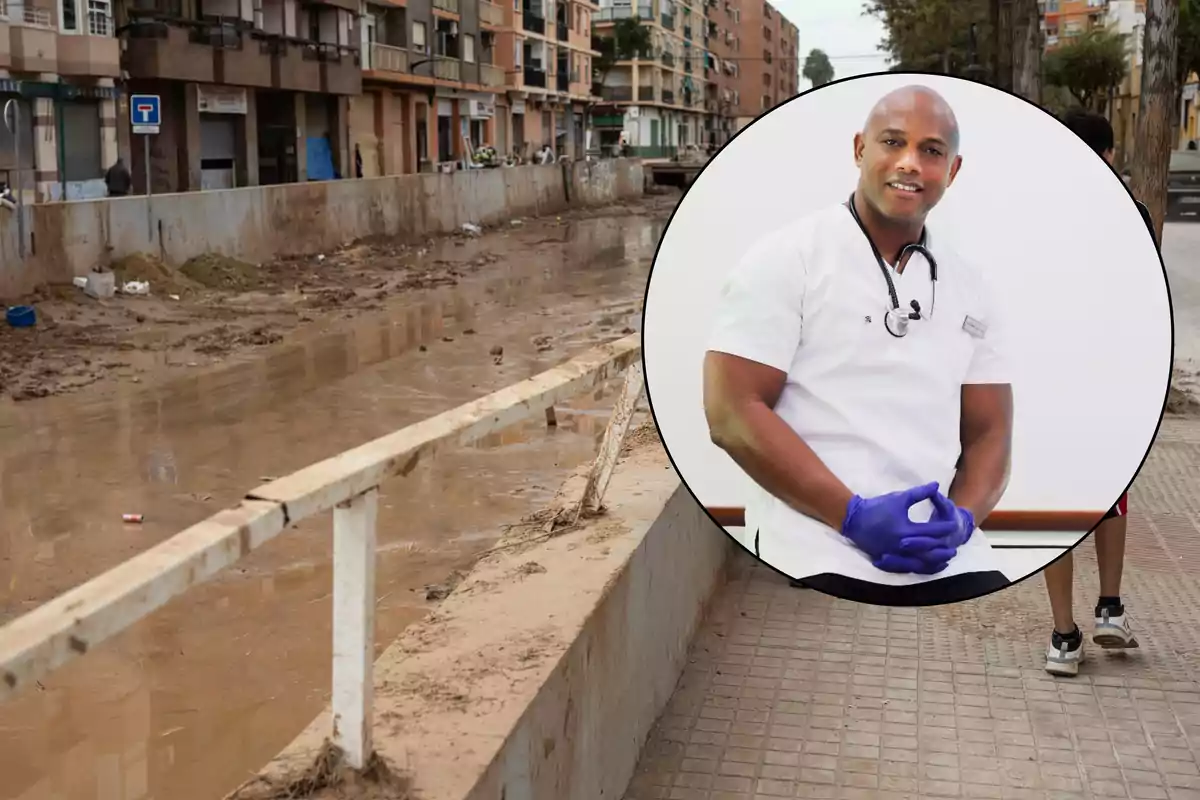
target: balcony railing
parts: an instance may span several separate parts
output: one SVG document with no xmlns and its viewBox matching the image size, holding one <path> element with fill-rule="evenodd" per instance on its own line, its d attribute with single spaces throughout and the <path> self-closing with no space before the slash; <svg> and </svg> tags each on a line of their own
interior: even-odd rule
<svg viewBox="0 0 1200 800">
<path fill-rule="evenodd" d="M 526 31 L 541 35 L 545 35 L 545 20 L 540 14 L 540 12 L 535 12 L 527 8 L 523 13 L 522 20 L 523 27 Z"/>
<path fill-rule="evenodd" d="M 460 0 L 433 0 L 433 7 L 449 13 L 458 14 L 460 13 Z"/>
<path fill-rule="evenodd" d="M 482 24 L 494 27 L 501 27 L 504 23 L 503 9 L 499 6 L 486 0 L 480 0 L 479 7 L 479 12 L 480 20 Z"/>
<path fill-rule="evenodd" d="M 410 54 L 406 49 L 374 42 L 371 46 L 371 68 L 375 70 L 400 73 L 408 73 L 410 69 Z"/>
<path fill-rule="evenodd" d="M 656 99 L 656 91 L 654 86 L 638 86 L 638 100 L 644 102 L 654 102 Z"/>
<path fill-rule="evenodd" d="M 663 28 L 670 30 L 674 30 L 675 26 L 675 19 L 674 15 L 662 14 L 660 16 L 660 22 Z"/>
<path fill-rule="evenodd" d="M 461 63 L 459 59 L 453 57 L 441 55 L 435 55 L 433 58 L 433 69 L 434 77 L 438 79 L 452 81 L 461 81 Z"/>
<path fill-rule="evenodd" d="M 488 86 L 503 86 L 505 83 L 505 71 L 501 68 L 497 66 L 489 64 L 480 64 L 480 74 L 483 85 Z"/>
<path fill-rule="evenodd" d="M 560 70 L 556 75 L 556 90 L 560 92 L 568 92 L 570 83 L 569 74 L 564 70 Z"/>
<path fill-rule="evenodd" d="M 617 8 L 602 8 L 594 18 L 598 21 L 610 21 L 634 17 L 634 10 L 629 7 L 621 7 Z M 636 16 L 640 19 L 647 20 L 654 20 L 654 15 L 653 10 L 651 5 L 647 4 L 641 5 L 637 8 Z"/>
<path fill-rule="evenodd" d="M 692 27 L 685 24 L 682 29 L 684 39 L 690 40 L 693 38 L 692 33 Z"/>
<path fill-rule="evenodd" d="M 561 20 L 556 22 L 556 36 L 558 41 L 566 42 L 569 38 L 569 27 L 566 22 Z"/>
<path fill-rule="evenodd" d="M 32 7 L 25 7 L 18 19 L 13 21 L 20 25 L 43 28 L 53 28 L 53 19 L 52 12 L 47 9 Z"/>
<path fill-rule="evenodd" d="M 683 67 L 685 72 L 689 73 L 693 72 L 693 64 L 692 60 L 688 59 L 683 62 Z"/>
<path fill-rule="evenodd" d="M 663 89 L 661 93 L 662 101 L 665 104 L 674 104 L 674 91 L 667 89 Z"/>
<path fill-rule="evenodd" d="M 601 95 L 602 99 L 615 102 L 627 102 L 632 100 L 632 87 L 628 86 L 618 86 L 614 87 L 606 86 L 601 88 Z"/>
<path fill-rule="evenodd" d="M 669 67 L 673 67 L 675 63 L 675 58 L 674 54 L 668 51 L 663 51 L 660 55 L 660 59 L 662 64 Z"/>
<path fill-rule="evenodd" d="M 524 85 L 538 88 L 545 88 L 547 76 L 545 70 L 540 68 L 526 66 L 523 71 Z"/>
</svg>

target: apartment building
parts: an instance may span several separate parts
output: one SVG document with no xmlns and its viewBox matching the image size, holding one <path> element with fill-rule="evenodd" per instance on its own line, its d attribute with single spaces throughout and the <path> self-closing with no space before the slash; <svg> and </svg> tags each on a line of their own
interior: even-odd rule
<svg viewBox="0 0 1200 800">
<path fill-rule="evenodd" d="M 347 175 L 350 164 L 347 136 L 348 97 L 360 93 L 362 78 L 358 48 L 357 0 L 118 0 L 117 14 L 127 95 L 148 94 L 160 96 L 162 126 L 150 142 L 150 164 L 145 164 L 142 143 L 129 137 L 129 113 L 124 109 L 118 118 L 123 141 L 128 139 L 136 191 L 144 191 L 147 174 L 155 193 L 285 183 Z"/>
<path fill-rule="evenodd" d="M 798 29 L 771 4 L 762 0 L 741 0 L 741 67 L 736 83 L 740 101 L 736 111 L 736 125 L 739 130 L 758 116 L 795 95 L 798 91 L 800 65 L 798 57 Z"/>
<path fill-rule="evenodd" d="M 503 8 L 486 0 L 375 0 L 363 3 L 361 26 L 363 62 L 363 95 L 351 99 L 351 137 L 364 177 L 428 171 L 444 163 L 463 158 L 467 141 L 474 148 L 495 142 L 496 97 L 505 87 L 505 69 L 496 63 L 497 32 L 503 27 Z"/>
<path fill-rule="evenodd" d="M 771 6 L 758 0 L 640 0 L 635 10 L 631 0 L 602 0 L 598 31 L 602 36 L 620 19 L 635 17 L 652 29 L 652 50 L 643 57 L 616 65 L 602 88 L 605 115 L 595 118 L 602 146 L 616 145 L 622 138 L 638 153 L 646 157 L 666 156 L 684 145 L 723 145 L 736 130 L 762 111 L 795 94 L 798 83 L 798 30 Z M 765 96 L 771 98 L 769 105 L 761 105 Z"/>
<path fill-rule="evenodd" d="M 19 126 L 20 153 L 14 154 L 14 138 L 5 125 L 0 125 L 0 179 L 21 187 L 28 202 L 104 196 L 103 174 L 118 154 L 117 119 L 120 113 L 116 80 L 120 77 L 119 46 L 114 34 L 111 0 L 0 0 L 0 110 L 14 100 Z"/>
</svg>

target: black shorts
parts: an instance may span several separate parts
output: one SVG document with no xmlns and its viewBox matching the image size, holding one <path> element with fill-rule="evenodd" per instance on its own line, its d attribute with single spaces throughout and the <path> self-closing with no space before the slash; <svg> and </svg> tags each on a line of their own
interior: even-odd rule
<svg viewBox="0 0 1200 800">
<path fill-rule="evenodd" d="M 1012 583 L 1003 573 L 994 570 L 967 573 L 935 579 L 922 583 L 900 586 L 877 583 L 830 573 L 823 573 L 792 581 L 804 586 L 841 599 L 874 605 L 911 607 L 930 606 L 975 599 L 1007 587 Z M 754 553 L 759 559 L 759 533 L 755 532 Z"/>
</svg>

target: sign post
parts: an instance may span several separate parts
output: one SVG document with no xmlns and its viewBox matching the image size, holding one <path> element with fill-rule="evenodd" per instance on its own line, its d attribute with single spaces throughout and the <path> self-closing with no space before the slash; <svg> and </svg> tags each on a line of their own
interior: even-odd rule
<svg viewBox="0 0 1200 800">
<path fill-rule="evenodd" d="M 19 254 L 22 259 L 26 256 L 26 235 L 25 230 L 26 224 L 23 205 L 23 182 L 20 139 L 21 122 L 19 105 L 15 99 L 9 99 L 5 105 L 3 116 L 5 125 L 13 136 L 14 146 L 14 163 L 16 167 L 16 183 L 14 194 L 16 198 L 19 245 Z"/>
<path fill-rule="evenodd" d="M 150 138 L 160 133 L 161 119 L 161 99 L 159 95 L 134 94 L 130 97 L 131 133 L 143 136 L 143 167 L 147 199 L 152 195 L 152 178 Z M 149 201 L 147 207 L 149 237 L 153 240 L 153 225 Z"/>
</svg>

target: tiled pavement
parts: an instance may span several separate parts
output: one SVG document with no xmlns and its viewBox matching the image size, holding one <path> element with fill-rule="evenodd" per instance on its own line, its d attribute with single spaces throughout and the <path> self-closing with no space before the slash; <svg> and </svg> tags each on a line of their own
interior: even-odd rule
<svg viewBox="0 0 1200 800">
<path fill-rule="evenodd" d="M 790 798 L 951 798 L 1200 800 L 1200 422 L 1166 424 L 1131 496 L 1127 569 L 1122 592 L 1142 647 L 1127 655 L 1103 653 L 1093 646 L 1078 678 L 1058 680 L 1041 671 L 1051 618 L 1040 574 L 990 597 L 953 606 L 916 610 L 861 606 L 788 586 L 784 580 L 745 557 L 715 603 L 670 705 L 652 733 L 625 799 L 740 800 Z M 1076 611 L 1083 629 L 1097 592 L 1094 551 L 1087 541 L 1076 552 Z"/>
</svg>

